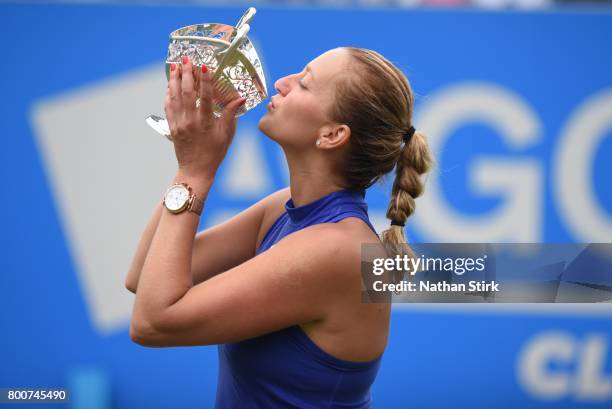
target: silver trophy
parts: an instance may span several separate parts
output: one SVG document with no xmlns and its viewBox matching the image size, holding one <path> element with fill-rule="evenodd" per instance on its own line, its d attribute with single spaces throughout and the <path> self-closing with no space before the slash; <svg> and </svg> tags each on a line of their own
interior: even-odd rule
<svg viewBox="0 0 612 409">
<path fill-rule="evenodd" d="M 253 45 L 247 36 L 250 29 L 249 23 L 257 11 L 251 6 L 240 19 L 235 27 L 230 25 L 215 23 L 206 23 L 187 26 L 173 31 L 170 36 L 165 67 L 167 79 L 170 78 L 170 64 L 181 64 L 181 59 L 184 55 L 188 56 L 193 65 L 199 68 L 205 64 L 212 74 L 213 93 L 212 100 L 214 116 L 219 117 L 226 104 L 241 96 L 247 100 L 236 114 L 237 118 L 256 106 L 268 96 L 266 83 L 261 61 Z M 170 130 L 166 119 L 156 115 L 150 115 L 145 121 L 157 132 L 171 140 Z M 201 103 L 199 97 L 196 101 L 196 107 Z"/>
</svg>

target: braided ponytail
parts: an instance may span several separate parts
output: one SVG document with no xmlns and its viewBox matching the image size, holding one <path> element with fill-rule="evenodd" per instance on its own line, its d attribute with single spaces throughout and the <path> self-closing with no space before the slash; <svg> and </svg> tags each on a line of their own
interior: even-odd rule
<svg viewBox="0 0 612 409">
<path fill-rule="evenodd" d="M 391 196 L 386 215 L 390 219 L 398 224 L 393 224 L 381 234 L 381 239 L 391 256 L 397 255 L 413 257 L 414 253 L 408 245 L 403 225 L 414 212 L 416 206 L 415 199 L 422 194 L 424 188 L 421 176 L 429 170 L 433 163 L 425 137 L 422 133 L 417 131 L 402 149 L 396 167 L 396 176 L 393 183 Z"/>
</svg>

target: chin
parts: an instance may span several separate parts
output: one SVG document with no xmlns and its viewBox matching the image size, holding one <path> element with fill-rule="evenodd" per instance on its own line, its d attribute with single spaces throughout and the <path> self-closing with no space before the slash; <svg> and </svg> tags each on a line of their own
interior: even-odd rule
<svg viewBox="0 0 612 409">
<path fill-rule="evenodd" d="M 279 142 L 279 138 L 275 137 L 273 129 L 271 129 L 271 125 L 269 122 L 269 115 L 265 115 L 259 120 L 258 125 L 258 129 L 265 135 L 269 138 L 274 141 Z"/>
<path fill-rule="evenodd" d="M 270 137 L 269 132 L 269 125 L 267 120 L 268 115 L 267 114 L 260 118 L 260 119 L 258 123 L 258 129 L 264 134 L 269 137 Z"/>
<path fill-rule="evenodd" d="M 265 115 L 261 117 L 258 122 L 258 128 L 261 132 L 266 133 L 265 129 L 266 125 L 265 123 L 266 117 L 268 115 Z"/>
</svg>

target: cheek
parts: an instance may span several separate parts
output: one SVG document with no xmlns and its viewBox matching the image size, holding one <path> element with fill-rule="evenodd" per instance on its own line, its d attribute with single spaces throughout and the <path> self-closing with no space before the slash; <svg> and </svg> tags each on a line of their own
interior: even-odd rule
<svg viewBox="0 0 612 409">
<path fill-rule="evenodd" d="M 290 101 L 288 99 L 283 106 L 286 110 L 287 116 L 289 116 L 295 121 L 312 125 L 312 126 L 317 127 L 323 122 L 323 114 L 321 110 L 321 103 L 316 99 L 311 97 L 305 96 L 306 97 L 296 98 Z"/>
</svg>

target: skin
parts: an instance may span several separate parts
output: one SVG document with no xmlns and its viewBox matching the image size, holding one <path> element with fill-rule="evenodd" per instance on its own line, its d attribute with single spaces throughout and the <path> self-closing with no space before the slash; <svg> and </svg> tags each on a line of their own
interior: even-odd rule
<svg viewBox="0 0 612 409">
<path fill-rule="evenodd" d="M 282 77 L 274 84 L 278 93 L 271 98 L 274 107 L 259 121 L 259 129 L 283 148 L 289 166 L 290 186 L 272 194 L 225 222 L 196 234 L 199 217 L 191 212 L 172 214 L 158 204 L 143 234 L 126 279 L 126 287 L 136 294 L 129 335 L 136 343 L 150 347 L 204 345 L 239 341 L 298 324 L 320 348 L 337 358 L 354 361 L 368 361 L 380 356 L 386 346 L 389 324 L 390 304 L 361 303 L 361 243 L 380 243 L 378 238 L 361 219 L 350 217 L 339 222 L 314 225 L 284 237 L 275 246 L 255 257 L 255 252 L 271 225 L 284 211 L 284 203 L 291 197 L 298 207 L 342 188 L 341 180 L 332 170 L 342 157 L 350 137 L 350 128 L 329 119 L 327 112 L 333 100 L 332 86 L 335 79 L 347 72 L 349 57 L 344 49 L 333 49 L 312 60 L 302 72 Z M 206 198 L 235 132 L 236 122 L 234 115 L 241 101 L 232 102 L 219 120 L 214 118 L 210 109 L 210 73 L 193 75 L 192 65 L 188 62 L 171 72 L 166 101 L 166 114 L 169 121 L 179 168 L 174 180 L 188 183 L 199 197 Z M 197 93 L 203 98 L 199 109 L 193 106 Z"/>
</svg>

